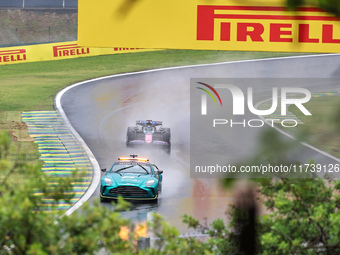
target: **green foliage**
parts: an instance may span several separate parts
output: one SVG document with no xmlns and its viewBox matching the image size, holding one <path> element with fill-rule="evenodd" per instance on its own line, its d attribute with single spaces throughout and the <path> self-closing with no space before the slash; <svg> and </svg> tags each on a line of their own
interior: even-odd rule
<svg viewBox="0 0 340 255">
<path fill-rule="evenodd" d="M 261 223 L 262 227 L 261 246 L 264 254 L 340 254 L 340 232 L 339 223 L 335 223 L 340 220 L 339 186 L 340 180 L 336 180 L 316 178 L 308 179 L 278 179 L 274 181 L 266 180 L 260 181 L 260 192 L 263 196 L 263 203 L 270 213 L 264 216 Z"/>
<path fill-rule="evenodd" d="M 211 237 L 203 245 L 208 251 L 217 254 L 262 254 L 266 255 L 283 254 L 315 255 L 322 254 L 340 254 L 340 180 L 324 179 L 316 177 L 315 178 L 301 179 L 303 178 L 291 179 L 279 178 L 275 180 L 269 179 L 258 179 L 258 190 L 260 194 L 260 199 L 265 207 L 266 213 L 263 217 L 257 217 L 257 228 L 254 230 L 257 235 L 257 251 L 254 253 L 245 253 L 239 248 L 243 247 L 241 229 L 246 229 L 250 219 L 247 210 L 234 206 L 230 210 L 229 216 L 231 220 L 228 227 L 225 226 L 222 220 L 215 220 L 210 228 L 203 230 Z M 184 222 L 196 229 L 202 229 L 200 223 L 195 219 L 189 216 L 184 216 Z"/>
<path fill-rule="evenodd" d="M 5 178 L 1 180 L 0 193 L 0 254 L 91 254 L 104 248 L 112 253 L 117 252 L 134 251 L 137 245 L 130 240 L 122 240 L 119 236 L 120 226 L 124 226 L 133 227 L 131 222 L 127 219 L 123 219 L 117 211 L 113 212 L 96 203 L 90 206 L 87 204 L 83 206 L 81 211 L 75 213 L 68 217 L 61 217 L 61 213 L 44 211 L 41 207 L 42 199 L 47 198 L 51 199 L 52 203 L 52 209 L 61 199 L 67 202 L 73 197 L 73 193 L 71 179 L 63 177 L 57 180 L 57 185 L 51 185 L 50 181 L 52 177 L 45 175 L 41 173 L 41 164 L 29 164 L 22 160 L 18 160 L 12 164 L 8 161 L 7 156 L 12 148 L 11 143 L 11 136 L 7 133 L 0 133 L 0 172 L 6 172 Z M 7 185 L 8 178 L 17 171 L 24 169 L 29 174 L 29 179 L 23 183 L 18 182 L 17 185 Z M 121 210 L 126 208 L 126 203 L 118 202 L 117 208 Z M 78 174 L 72 177 L 72 180 L 76 180 L 82 176 Z M 44 195 L 37 195 L 36 190 L 43 194 Z M 52 181 L 56 181 L 55 176 Z"/>
<path fill-rule="evenodd" d="M 213 221 L 209 228 L 200 224 L 198 220 L 190 216 L 186 215 L 183 216 L 183 222 L 187 224 L 189 228 L 192 228 L 197 231 L 206 234 L 207 236 L 204 241 L 194 237 L 184 237 L 180 239 L 178 231 L 163 220 L 162 216 L 154 213 L 154 218 L 149 224 L 150 230 L 156 237 L 155 249 L 149 249 L 145 251 L 145 254 L 182 254 L 199 255 L 222 254 L 234 254 L 230 252 L 233 247 L 230 246 L 230 243 L 227 239 L 229 233 L 222 219 L 218 219 Z"/>
<path fill-rule="evenodd" d="M 98 204 L 100 202 L 96 201 L 93 205 L 85 204 L 82 208 L 81 212 L 77 212 L 68 217 L 64 217 L 59 220 L 59 223 L 63 232 L 63 241 L 65 242 L 65 246 L 60 246 L 60 243 L 57 248 L 62 247 L 64 254 L 84 254 L 88 253 L 91 254 L 104 248 L 111 253 L 122 253 L 131 251 L 135 248 L 135 244 L 129 240 L 122 240 L 119 235 L 120 230 L 120 226 L 126 226 L 132 229 L 133 226 L 129 220 L 121 218 L 119 212 L 113 212 Z"/>
<path fill-rule="evenodd" d="M 9 152 L 11 141 L 11 135 L 9 133 L 5 132 L 3 132 L 0 136 L 0 159 L 3 159 L 7 157 Z"/>
<path fill-rule="evenodd" d="M 286 3 L 287 7 L 294 10 L 304 5 L 310 5 L 319 7 L 330 13 L 331 13 L 339 17 L 340 15 L 340 5 L 338 0 L 287 0 Z"/>
</svg>

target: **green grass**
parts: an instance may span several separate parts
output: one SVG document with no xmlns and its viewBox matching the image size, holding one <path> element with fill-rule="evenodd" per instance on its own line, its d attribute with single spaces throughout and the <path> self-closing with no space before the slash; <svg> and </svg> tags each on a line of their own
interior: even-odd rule
<svg viewBox="0 0 340 255">
<path fill-rule="evenodd" d="M 250 59 L 284 56 L 297 55 L 296 53 L 251 52 L 204 51 L 194 50 L 165 50 L 163 51 L 134 53 L 130 54 L 121 54 L 82 58 L 67 60 L 50 61 L 20 64 L 0 66 L 0 111 L 52 110 L 53 106 L 53 99 L 58 91 L 73 83 L 96 77 L 120 73 L 156 68 L 183 65 L 188 65 Z"/>
<path fill-rule="evenodd" d="M 293 128 L 287 129 L 297 135 L 303 137 L 303 140 L 310 144 L 335 156 L 340 158 L 340 95 L 334 96 L 327 96 L 312 98 L 309 102 L 303 105 L 312 113 L 312 116 L 306 116 L 294 105 L 290 106 L 289 110 L 305 123 Z"/>
</svg>

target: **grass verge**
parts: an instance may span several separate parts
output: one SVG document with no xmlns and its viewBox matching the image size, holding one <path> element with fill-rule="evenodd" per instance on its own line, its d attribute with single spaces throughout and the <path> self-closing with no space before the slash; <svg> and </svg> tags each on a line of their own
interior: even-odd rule
<svg viewBox="0 0 340 255">
<path fill-rule="evenodd" d="M 339 137 L 340 129 L 340 95 L 336 95 L 334 96 L 327 96 L 312 98 L 309 102 L 303 105 L 312 113 L 312 116 L 306 116 L 294 105 L 289 106 L 289 111 L 298 117 L 305 124 L 300 124 L 293 128 L 285 129 L 294 133 L 293 134 L 302 138 L 306 142 L 339 158 L 340 158 L 340 135 Z"/>
<path fill-rule="evenodd" d="M 163 67 L 189 65 L 250 59 L 298 55 L 295 53 L 254 52 L 201 51 L 197 50 L 165 50 L 163 51 L 119 54 L 66 60 L 50 61 L 10 65 L 1 66 L 0 78 L 1 80 L 0 89 L 0 110 L 5 111 L 48 110 L 53 110 L 53 99 L 57 92 L 70 84 L 92 78 L 119 73 L 130 72 Z"/>
</svg>

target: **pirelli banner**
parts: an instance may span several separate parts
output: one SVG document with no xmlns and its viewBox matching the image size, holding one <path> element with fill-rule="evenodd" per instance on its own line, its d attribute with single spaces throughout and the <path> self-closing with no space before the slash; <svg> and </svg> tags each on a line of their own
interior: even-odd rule
<svg viewBox="0 0 340 255">
<path fill-rule="evenodd" d="M 111 47 L 115 45 L 127 47 L 154 48 L 231 50 L 260 51 L 311 52 L 340 52 L 340 20 L 333 15 L 314 7 L 303 7 L 296 11 L 288 11 L 285 7 L 286 0 L 247 1 L 217 0 L 134 0 L 80 0 L 79 5 L 79 16 L 78 41 L 80 45 L 95 47 Z"/>
<path fill-rule="evenodd" d="M 106 48 L 84 47 L 80 47 L 76 41 L 68 42 L 56 43 L 33 45 L 12 47 L 4 48 L 0 48 L 0 65 L 22 63 L 41 61 L 57 60 L 91 56 L 104 55 L 145 51 L 150 51 L 150 49 L 127 48 L 119 47 Z"/>
</svg>

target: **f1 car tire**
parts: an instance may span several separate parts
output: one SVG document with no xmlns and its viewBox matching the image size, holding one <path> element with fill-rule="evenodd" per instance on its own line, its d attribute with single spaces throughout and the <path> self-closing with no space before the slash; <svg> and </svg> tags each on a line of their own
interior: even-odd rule
<svg viewBox="0 0 340 255">
<path fill-rule="evenodd" d="M 165 132 L 164 131 L 163 137 L 163 141 L 168 143 L 168 148 L 172 147 L 171 146 L 171 135 L 170 128 L 163 128 Z"/>
<path fill-rule="evenodd" d="M 132 139 L 133 141 L 135 136 L 134 127 L 128 127 L 127 132 L 126 145 L 129 146 L 129 143 Z"/>
</svg>

